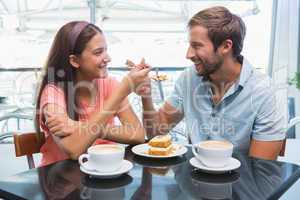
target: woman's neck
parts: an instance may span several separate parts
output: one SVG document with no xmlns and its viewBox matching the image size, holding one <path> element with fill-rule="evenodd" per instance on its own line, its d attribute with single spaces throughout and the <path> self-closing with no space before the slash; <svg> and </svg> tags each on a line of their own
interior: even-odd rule
<svg viewBox="0 0 300 200">
<path fill-rule="evenodd" d="M 98 89 L 96 84 L 94 80 L 90 80 L 82 77 L 83 76 L 77 75 L 76 76 L 75 84 L 76 92 L 76 96 L 80 98 L 78 98 L 79 100 L 84 99 L 91 99 L 94 95 L 92 94 L 96 94 Z"/>
</svg>

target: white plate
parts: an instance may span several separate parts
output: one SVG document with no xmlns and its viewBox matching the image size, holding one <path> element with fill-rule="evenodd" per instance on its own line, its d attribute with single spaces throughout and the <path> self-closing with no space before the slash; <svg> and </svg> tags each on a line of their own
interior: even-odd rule
<svg viewBox="0 0 300 200">
<path fill-rule="evenodd" d="M 106 179 L 119 177 L 120 176 L 125 173 L 129 172 L 132 169 L 133 165 L 130 161 L 126 160 L 123 160 L 121 168 L 115 171 L 111 172 L 101 172 L 94 170 L 88 170 L 87 167 L 84 166 L 89 164 L 86 162 L 82 165 L 80 166 L 80 170 L 85 173 L 93 177 L 98 178 Z"/>
<path fill-rule="evenodd" d="M 172 144 L 174 149 L 176 150 L 172 153 L 168 155 L 161 156 L 157 155 L 152 155 L 148 154 L 148 151 L 150 147 L 146 142 L 145 144 L 143 144 L 137 145 L 132 148 L 132 152 L 137 155 L 152 158 L 169 158 L 183 155 L 184 154 L 187 152 L 187 148 L 185 146 L 178 144 Z"/>
<path fill-rule="evenodd" d="M 200 162 L 194 157 L 189 160 L 191 161 L 189 161 L 192 166 L 197 168 L 205 172 L 215 174 L 219 174 L 224 173 L 229 171 L 234 170 L 240 167 L 241 165 L 240 161 L 232 157 L 233 158 L 230 158 L 229 164 L 223 167 L 217 168 L 208 167 L 204 165 Z"/>
</svg>

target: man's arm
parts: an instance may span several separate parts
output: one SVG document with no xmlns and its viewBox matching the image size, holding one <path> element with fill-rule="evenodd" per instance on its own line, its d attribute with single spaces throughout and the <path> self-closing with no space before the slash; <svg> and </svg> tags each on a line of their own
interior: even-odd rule
<svg viewBox="0 0 300 200">
<path fill-rule="evenodd" d="M 272 87 L 272 83 L 269 79 L 266 83 L 266 81 L 258 82 L 257 87 L 252 90 L 256 91 L 252 94 L 253 102 L 257 102 L 259 106 L 257 112 L 252 131 L 250 147 L 249 151 L 249 155 L 255 157 L 272 160 L 276 159 L 280 152 L 284 143 L 285 135 L 285 130 L 286 122 L 283 115 L 284 111 L 283 104 L 278 101 L 275 88 Z"/>
<path fill-rule="evenodd" d="M 142 97 L 143 113 L 143 124 L 146 130 L 147 135 L 149 139 L 157 135 L 160 135 L 168 133 L 175 125 L 183 119 L 184 115 L 182 112 L 172 106 L 167 102 L 165 102 L 163 106 L 157 112 L 154 107 L 151 96 L 149 97 Z"/>
<path fill-rule="evenodd" d="M 163 106 L 157 112 L 155 109 L 152 101 L 151 90 L 151 81 L 149 77 L 145 78 L 143 83 L 140 84 L 136 91 L 136 94 L 142 97 L 143 115 L 143 125 L 146 131 L 148 138 L 149 139 L 157 135 L 160 135 L 168 133 L 170 129 L 171 129 L 179 122 L 183 119 L 184 115 L 182 107 L 182 100 L 183 96 L 182 91 L 184 86 L 183 81 L 185 72 L 183 73 L 176 82 L 174 87 L 173 96 L 169 99 L 172 103 L 165 102 Z M 143 59 L 140 64 L 134 67 L 141 68 L 146 67 L 147 69 L 150 65 L 145 64 Z"/>
<path fill-rule="evenodd" d="M 276 160 L 282 148 L 283 144 L 283 140 L 273 141 L 260 141 L 253 139 L 252 139 L 250 144 L 249 155 L 253 157 L 270 160 Z"/>
</svg>

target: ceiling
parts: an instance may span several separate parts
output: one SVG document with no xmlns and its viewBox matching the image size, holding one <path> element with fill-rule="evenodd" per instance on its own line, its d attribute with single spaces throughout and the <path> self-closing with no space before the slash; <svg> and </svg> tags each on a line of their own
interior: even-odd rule
<svg viewBox="0 0 300 200">
<path fill-rule="evenodd" d="M 218 5 L 225 6 L 231 10 L 244 18 L 248 16 L 254 15 L 260 12 L 258 4 L 255 0 L 233 0 L 229 1 L 219 0 L 115 0 L 0 0 L 0 38 L 3 49 L 10 49 L 15 53 L 12 54 L 7 51 L 2 55 L 0 55 L 1 61 L 0 65 L 6 66 L 13 65 L 22 66 L 26 65 L 31 66 L 41 65 L 44 61 L 54 36 L 58 29 L 64 24 L 70 21 L 77 20 L 81 20 L 92 21 L 104 30 L 108 43 L 110 49 L 114 58 L 112 62 L 112 66 L 119 66 L 123 64 L 125 58 L 139 59 L 147 54 L 153 64 L 164 66 L 184 66 L 188 64 L 184 57 L 187 45 L 186 28 L 187 21 L 198 11 L 207 7 Z M 160 51 L 165 51 L 163 57 Z"/>
<path fill-rule="evenodd" d="M 186 30 L 184 25 L 193 14 L 199 10 L 212 5 L 223 5 L 229 7 L 238 1 L 223 1 L 219 0 L 215 1 L 171 0 L 42 0 L 0 0 L 0 27 L 4 28 L 15 28 L 19 31 L 34 30 L 52 31 L 57 30 L 60 26 L 68 21 L 75 20 L 84 20 L 93 21 L 102 27 L 108 32 L 182 32 Z M 239 1 L 239 8 L 235 12 L 243 16 L 254 14 L 259 11 L 256 1 Z"/>
</svg>

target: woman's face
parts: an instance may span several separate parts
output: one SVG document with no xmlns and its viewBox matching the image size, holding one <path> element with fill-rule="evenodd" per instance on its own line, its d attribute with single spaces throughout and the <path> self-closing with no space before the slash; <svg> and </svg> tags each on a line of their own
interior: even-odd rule
<svg viewBox="0 0 300 200">
<path fill-rule="evenodd" d="M 107 52 L 107 46 L 106 41 L 102 33 L 98 33 L 94 36 L 93 36 L 91 40 L 87 43 L 85 48 L 81 54 L 78 58 L 79 67 L 77 72 L 81 79 L 87 80 L 91 80 L 99 78 L 106 78 L 108 74 L 107 69 L 107 65 L 111 60 L 111 59 Z"/>
</svg>

